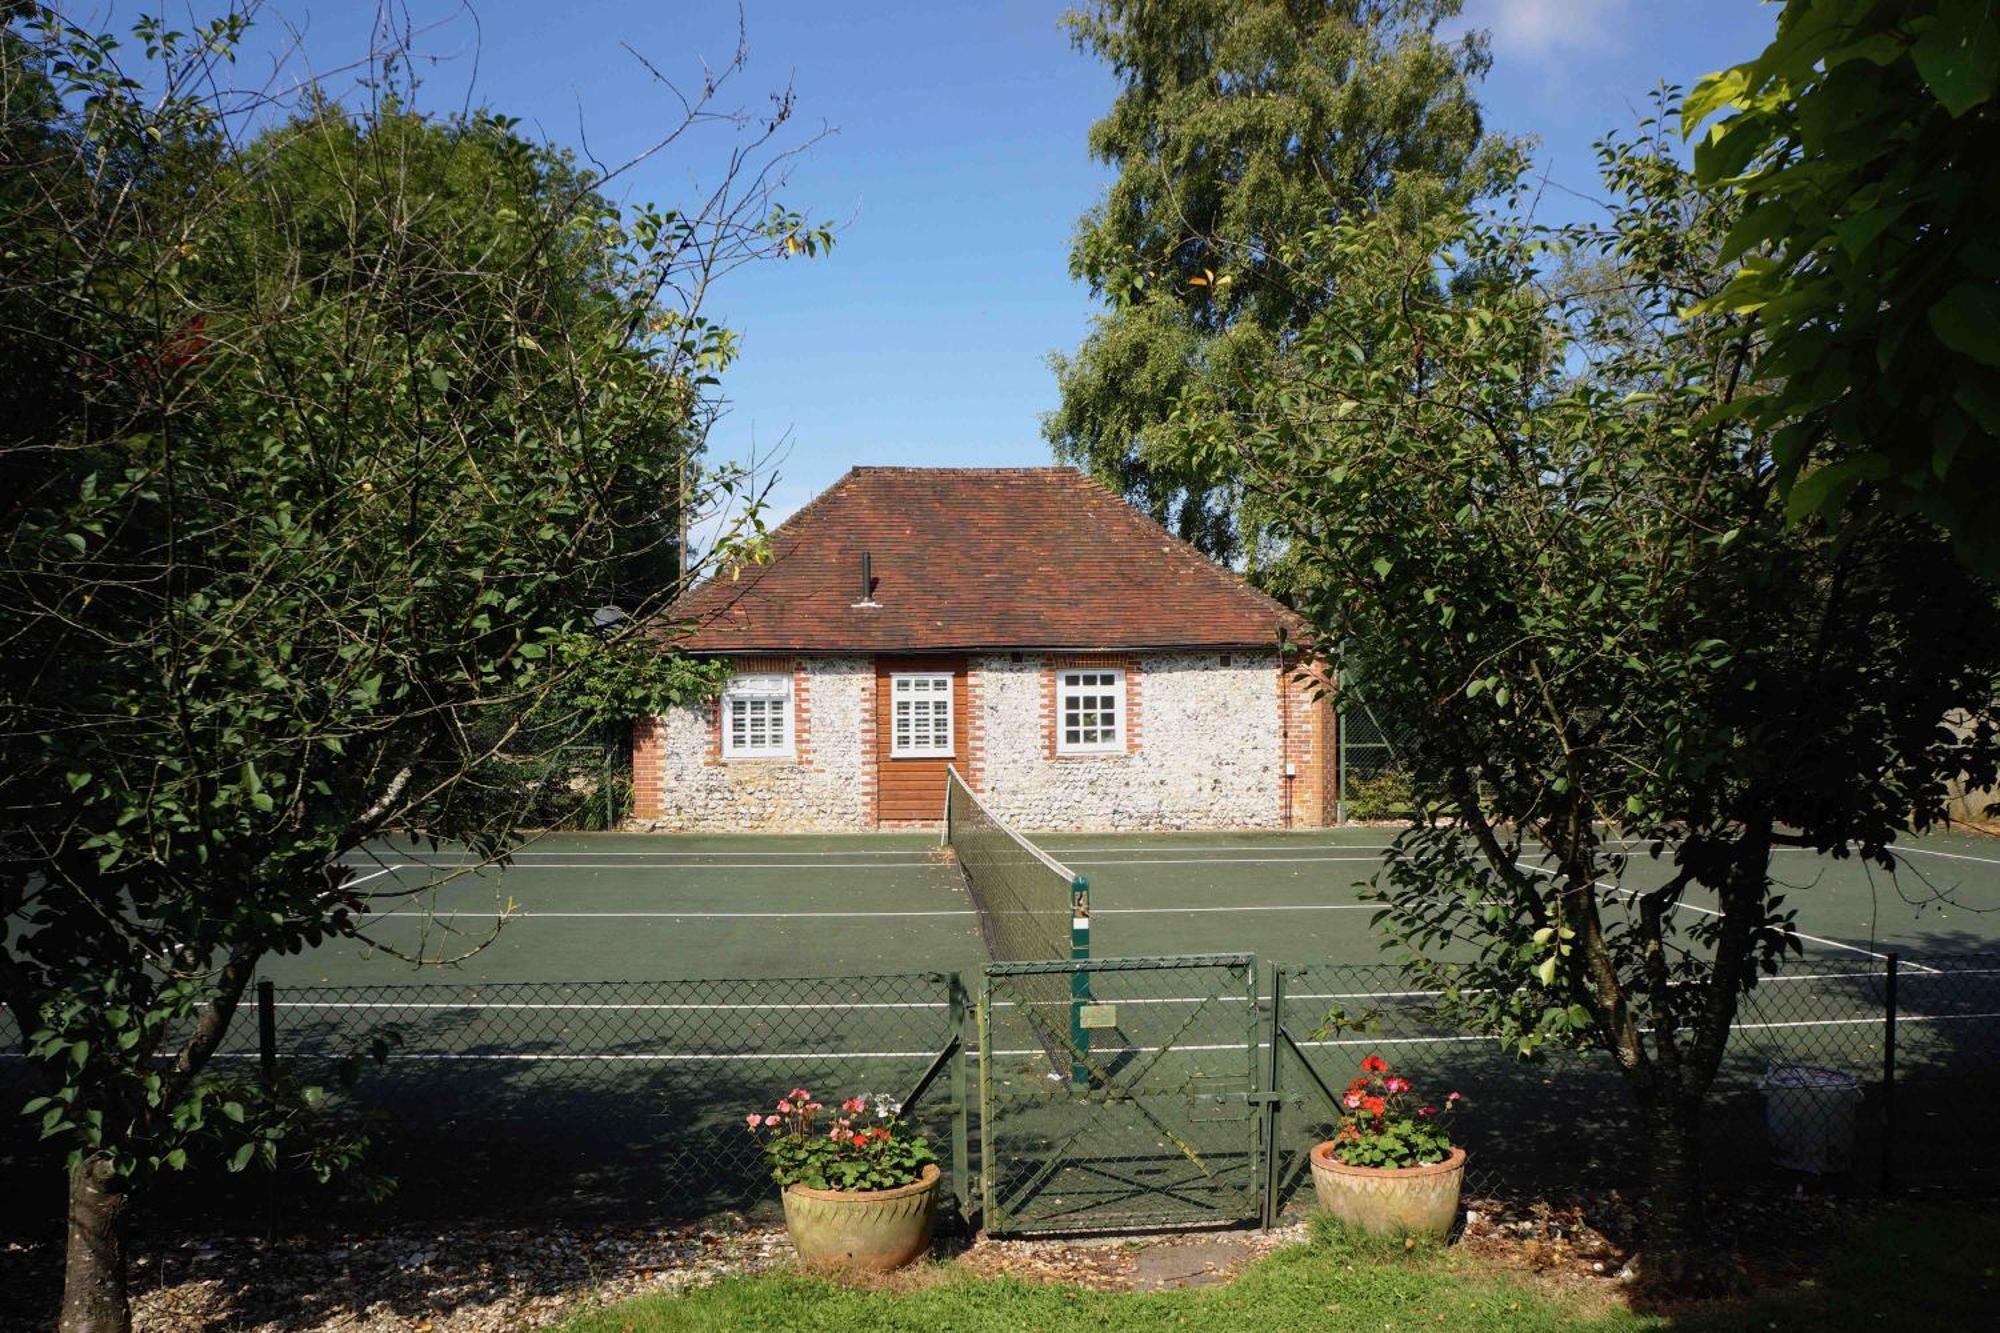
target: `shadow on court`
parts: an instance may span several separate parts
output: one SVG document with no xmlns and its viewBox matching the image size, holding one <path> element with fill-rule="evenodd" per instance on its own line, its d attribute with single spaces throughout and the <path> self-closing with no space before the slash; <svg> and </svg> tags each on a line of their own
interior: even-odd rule
<svg viewBox="0 0 2000 1333">
<path fill-rule="evenodd" d="M 493 952 L 443 985 L 407 985 L 408 969 L 329 950 L 277 963 L 279 1057 L 291 1075 L 334 1085 L 338 1062 L 388 1034 L 390 1055 L 332 1098 L 332 1122 L 369 1133 L 373 1168 L 397 1180 L 397 1195 L 380 1206 L 299 1177 L 205 1176 L 172 1184 L 150 1208 L 156 1216 L 219 1219 L 236 1231 L 323 1217 L 663 1220 L 775 1207 L 776 1194 L 742 1118 L 802 1083 L 829 1103 L 857 1091 L 903 1094 L 952 1036 L 945 972 L 789 981 L 773 972 L 896 972 L 912 963 L 957 968 L 975 991 L 984 954 L 955 871 L 928 863 L 923 839 L 609 840 L 540 844 L 505 880 L 526 911 Z M 1645 1145 L 1615 1071 L 1597 1052 L 1557 1052 L 1526 1062 L 1436 1020 L 1380 954 L 1353 897 L 1383 836 L 1369 829 L 1350 837 L 1072 838 L 1063 856 L 1091 863 L 1099 954 L 1246 951 L 1322 961 L 1286 969 L 1287 1023 L 1303 1049 L 1280 1051 L 1276 1152 L 1282 1202 L 1296 1210 L 1311 1200 L 1304 1155 L 1335 1118 L 1303 1066 L 1339 1090 L 1365 1053 L 1380 1053 L 1429 1091 L 1463 1091 L 1471 1193 L 1594 1192 L 1638 1183 Z M 2000 1081 L 2000 917 L 1970 910 L 1922 914 L 1889 935 L 1854 929 L 1871 888 L 1842 866 L 1819 878 L 1808 924 L 1865 944 L 1804 958 L 1748 996 L 1706 1126 L 1716 1187 L 1773 1180 L 1761 1082 L 1773 1066 L 1802 1064 L 1850 1075 L 1860 1084 L 1853 1166 L 1832 1188 L 1874 1190 L 1886 1161 L 1899 1184 L 1994 1188 L 1985 1127 Z M 1098 1134 L 1100 1161 L 1084 1143 L 1074 1163 L 1108 1192 L 1191 1179 L 1185 1154 L 1150 1127 Z M 56 1215 L 62 1180 L 24 1116 L 0 1116 L 0 1163 L 21 1224 L 40 1227 Z M 1149 1093 L 1168 1127 L 1222 1114 L 1192 1101 L 1216 1087 L 1172 1083 Z M 1249 1170 L 1248 1112 L 1211 1157 L 1232 1181 Z M 1897 983 L 1894 1090 L 1885 1097 L 1889 1030 L 1884 950 L 1903 955 Z M 953 1142 L 940 1088 L 918 1121 L 944 1157 Z M 574 983 L 564 977 L 738 974 L 744 980 Z M 245 1013 L 226 1057 L 256 1066 L 256 1024 Z M 1031 1157 L 1008 1168 L 1032 1180 L 1037 1129 L 1012 1141 Z M 1246 1034 L 1204 1042 L 1245 1041 L 1232 1070 L 1262 1059 Z M 15 1060 L 0 1066 L 6 1092 L 24 1073 Z M 974 1155 L 981 1139 L 975 1107 L 967 1110 Z M 1117 1108 L 1097 1105 L 1062 1114 L 1113 1116 Z M 491 900 L 494 885 L 478 884 L 464 901 Z"/>
</svg>

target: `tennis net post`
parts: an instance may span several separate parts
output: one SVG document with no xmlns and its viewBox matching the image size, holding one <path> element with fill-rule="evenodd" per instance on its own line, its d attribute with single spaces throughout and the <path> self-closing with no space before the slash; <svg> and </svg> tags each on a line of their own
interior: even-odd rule
<svg viewBox="0 0 2000 1333">
<path fill-rule="evenodd" d="M 1051 1058 L 1054 1075 L 1086 1087 L 1090 1081 L 1088 1055 L 1090 1043 L 1085 1011 L 1091 1003 L 1090 978 L 1084 964 L 1091 958 L 1088 881 L 1029 840 L 986 806 L 954 766 L 948 766 L 941 843 L 951 848 L 979 915 L 982 936 L 990 957 L 1000 963 L 1037 962 L 1070 963 L 1066 993 L 1054 972 L 1038 985 L 1042 997 L 1024 1003 L 1025 1014 Z M 1066 945 L 1060 932 L 1064 907 L 1068 907 L 1070 932 Z"/>
<path fill-rule="evenodd" d="M 1089 886 L 1084 876 L 1076 875 L 1072 880 L 1071 962 L 1078 965 L 1071 971 L 1070 1040 L 1073 1053 L 1070 1076 L 1073 1086 L 1087 1088 L 1090 1082 L 1088 1060 L 1090 1030 L 1084 1025 L 1084 1010 L 1091 1003 L 1090 976 L 1084 965 L 1091 958 L 1090 945 Z"/>
</svg>

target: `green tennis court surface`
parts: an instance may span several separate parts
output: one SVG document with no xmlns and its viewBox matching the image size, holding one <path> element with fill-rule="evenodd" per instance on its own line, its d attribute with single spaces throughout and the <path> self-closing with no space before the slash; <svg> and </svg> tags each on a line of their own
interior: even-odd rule
<svg viewBox="0 0 2000 1333">
<path fill-rule="evenodd" d="M 1432 1092 L 1465 1091 L 1475 1191 L 1629 1180 L 1636 1139 L 1617 1074 L 1598 1052 L 1559 1052 L 1530 1064 L 1441 1021 L 1380 948 L 1363 890 L 1382 862 L 1387 830 L 1345 829 L 1307 833 L 1052 835 L 1034 841 L 1089 883 L 1091 973 L 1078 991 L 1060 974 L 987 978 L 988 948 L 960 873 L 931 836 L 560 836 L 531 841 L 505 866 L 479 866 L 451 850 L 384 844 L 355 859 L 357 881 L 380 896 L 361 940 L 267 961 L 278 1060 L 315 1082 L 385 1035 L 391 1051 L 341 1102 L 369 1119 L 381 1159 L 405 1184 L 400 1210 L 632 1214 L 768 1206 L 773 1196 L 741 1118 L 798 1083 L 824 1094 L 905 1093 L 937 1075 L 914 1115 L 970 1192 L 990 1186 L 992 1215 L 1020 1229 L 1209 1223 L 1242 1219 L 1268 1166 L 1283 1202 L 1304 1198 L 1304 1152 L 1331 1118 L 1315 1081 L 1341 1087 L 1362 1055 L 1378 1051 Z M 1722 1177 L 1751 1178 L 1766 1165 L 1759 1081 L 1773 1065 L 1805 1063 L 1851 1076 L 1867 1090 L 1855 1159 L 1872 1167 L 1891 1146 L 1906 1168 L 1961 1159 L 1952 1133 L 1979 1121 L 1947 1106 L 1985 1104 L 2000 1063 L 2000 844 L 1961 834 L 1909 844 L 1894 876 L 1856 861 L 1782 851 L 1773 865 L 1808 952 L 1745 999 L 1710 1123 Z M 1062 950 L 1070 907 L 1059 876 L 1033 889 L 1029 937 Z M 1898 1013 L 1900 1118 L 1879 1116 L 1889 1012 Z M 1085 995 L 1099 1018 L 1077 1060 L 1050 1046 L 1077 1011 L 1070 996 Z M 1659 882 L 1669 868 L 1637 856 L 1605 894 L 1611 904 Z M 237 1024 L 225 1059 L 257 1059 L 255 1025 Z M 1260 1166 L 1255 1106 L 1281 1106 Z M 448 968 L 416 967 L 395 954 L 464 958 Z M 1890 1005 L 1890 953 L 1899 956 L 1900 1000 Z M 1119 959 L 1174 958 L 1174 964 L 1133 970 Z M 1691 922 L 1706 909 L 1694 895 L 1680 909 Z"/>
<path fill-rule="evenodd" d="M 265 974 L 285 984 L 385 984 L 424 981 L 563 981 L 843 975 L 980 968 L 986 959 L 973 907 L 933 837 L 914 835 L 758 836 L 567 835 L 533 840 L 507 866 L 471 867 L 455 852 L 385 844 L 354 860 L 364 889 L 409 891 L 409 897 L 380 901 L 366 933 L 384 949 L 350 941 L 270 963 Z M 1349 829 L 1296 834 L 1050 835 L 1036 841 L 1090 880 L 1095 957 L 1240 951 L 1300 965 L 1375 962 L 1384 958 L 1361 895 L 1389 837 L 1382 829 Z M 1895 876 L 1855 860 L 1781 851 L 1773 866 L 1812 958 L 1863 960 L 1895 951 L 1919 967 L 1926 955 L 1987 952 L 2000 943 L 2000 840 L 1951 834 L 1908 843 Z M 1636 890 L 1661 882 L 1669 870 L 1641 856 L 1633 858 L 1620 885 Z M 491 937 L 491 942 L 448 970 L 414 968 L 389 952 L 454 958 Z M 1699 914 L 1703 900 L 1691 895 L 1681 911 Z"/>
</svg>

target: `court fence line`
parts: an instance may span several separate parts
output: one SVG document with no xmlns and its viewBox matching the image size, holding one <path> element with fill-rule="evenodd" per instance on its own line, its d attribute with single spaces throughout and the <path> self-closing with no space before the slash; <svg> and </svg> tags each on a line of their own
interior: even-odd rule
<svg viewBox="0 0 2000 1333">
<path fill-rule="evenodd" d="M 976 1218 L 994 1153 L 1011 1154 L 1012 1179 L 1032 1179 L 1032 1157 L 1103 1117 L 1142 1113 L 1178 1127 L 1245 1121 L 1257 1178 L 1253 1221 L 1267 1223 L 1310 1204 L 1309 1148 L 1330 1135 L 1338 1097 L 1364 1054 L 1379 1054 L 1426 1092 L 1466 1096 L 1456 1132 L 1469 1150 L 1468 1197 L 1560 1196 L 1636 1183 L 1645 1147 L 1616 1069 L 1600 1050 L 1553 1050 L 1531 1063 L 1506 1054 L 1491 1037 L 1457 1028 L 1393 964 L 1278 964 L 1256 960 L 1249 987 L 1190 987 L 1188 961 L 1103 959 L 1078 963 L 1102 989 L 1089 1084 L 1050 1077 L 1045 1055 L 989 979 L 954 972 L 656 982 L 256 986 L 253 1022 L 233 1025 L 224 1065 L 328 1087 L 328 1120 L 368 1133 L 377 1169 L 398 1180 L 397 1214 L 695 1218 L 729 1211 L 770 1215 L 778 1198 L 744 1118 L 801 1084 L 828 1104 L 858 1093 L 889 1093 L 939 1154 L 961 1215 Z M 1920 972 L 1890 958 L 1824 961 L 1768 979 L 1747 996 L 1705 1121 L 1711 1189 L 1802 1179 L 1785 1169 L 1815 1168 L 1849 1188 L 1999 1188 L 1982 1138 L 2000 1083 L 2000 955 L 1927 958 Z M 286 1212 L 328 1207 L 302 1175 L 281 1183 Z M 997 1110 L 1033 1103 L 1033 1121 L 984 1124 L 977 1087 Z M 1117 1087 L 1122 1068 L 1148 1072 L 1146 1087 Z M 0 1062 L 0 1081 L 11 1086 L 23 1062 Z M 1126 1159 L 1120 1175 L 1143 1180 L 1150 1171 Z M 977 1032 L 1001 1034 L 982 1052 Z M 1082 1206 L 1074 1229 L 1093 1225 Z"/>
</svg>

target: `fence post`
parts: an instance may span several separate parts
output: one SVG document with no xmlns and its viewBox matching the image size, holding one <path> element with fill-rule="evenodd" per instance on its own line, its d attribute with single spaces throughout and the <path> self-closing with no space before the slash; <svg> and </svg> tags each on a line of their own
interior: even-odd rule
<svg viewBox="0 0 2000 1333">
<path fill-rule="evenodd" d="M 262 1086 L 267 1093 L 275 1087 L 277 1073 L 276 1062 L 275 985 L 269 979 L 259 979 L 256 985 L 256 999 L 258 1030 L 259 1075 Z M 266 1193 L 267 1216 L 266 1220 L 267 1240 L 275 1242 L 279 1228 L 281 1202 L 278 1172 L 267 1172 Z"/>
<path fill-rule="evenodd" d="M 275 986 L 271 980 L 259 980 L 256 989 L 257 998 L 260 1075 L 264 1087 L 268 1090 L 275 1084 L 276 1075 Z"/>
<path fill-rule="evenodd" d="M 1881 1107 L 1882 1137 L 1880 1152 L 1880 1188 L 1885 1194 L 1893 1189 L 1894 1167 L 1893 1151 L 1896 1132 L 1895 1100 L 1899 957 L 1896 952 L 1890 951 L 1885 958 L 1884 1012 Z"/>
<path fill-rule="evenodd" d="M 1265 1042 L 1263 1073 L 1262 1141 L 1261 1224 L 1265 1230 L 1276 1226 L 1278 1213 L 1280 1086 L 1279 1044 L 1284 1015 L 1284 970 L 1282 964 L 1269 964 L 1269 978 L 1266 990 L 1267 1020 L 1261 1027 Z"/>
<path fill-rule="evenodd" d="M 968 1128 L 969 1113 L 966 1071 L 967 1053 L 967 1013 L 966 994 L 961 974 L 953 970 L 947 978 L 949 1030 L 960 1046 L 951 1068 L 952 1136 L 952 1182 L 961 1217 L 966 1215 L 970 1208 L 969 1135 Z"/>
</svg>

